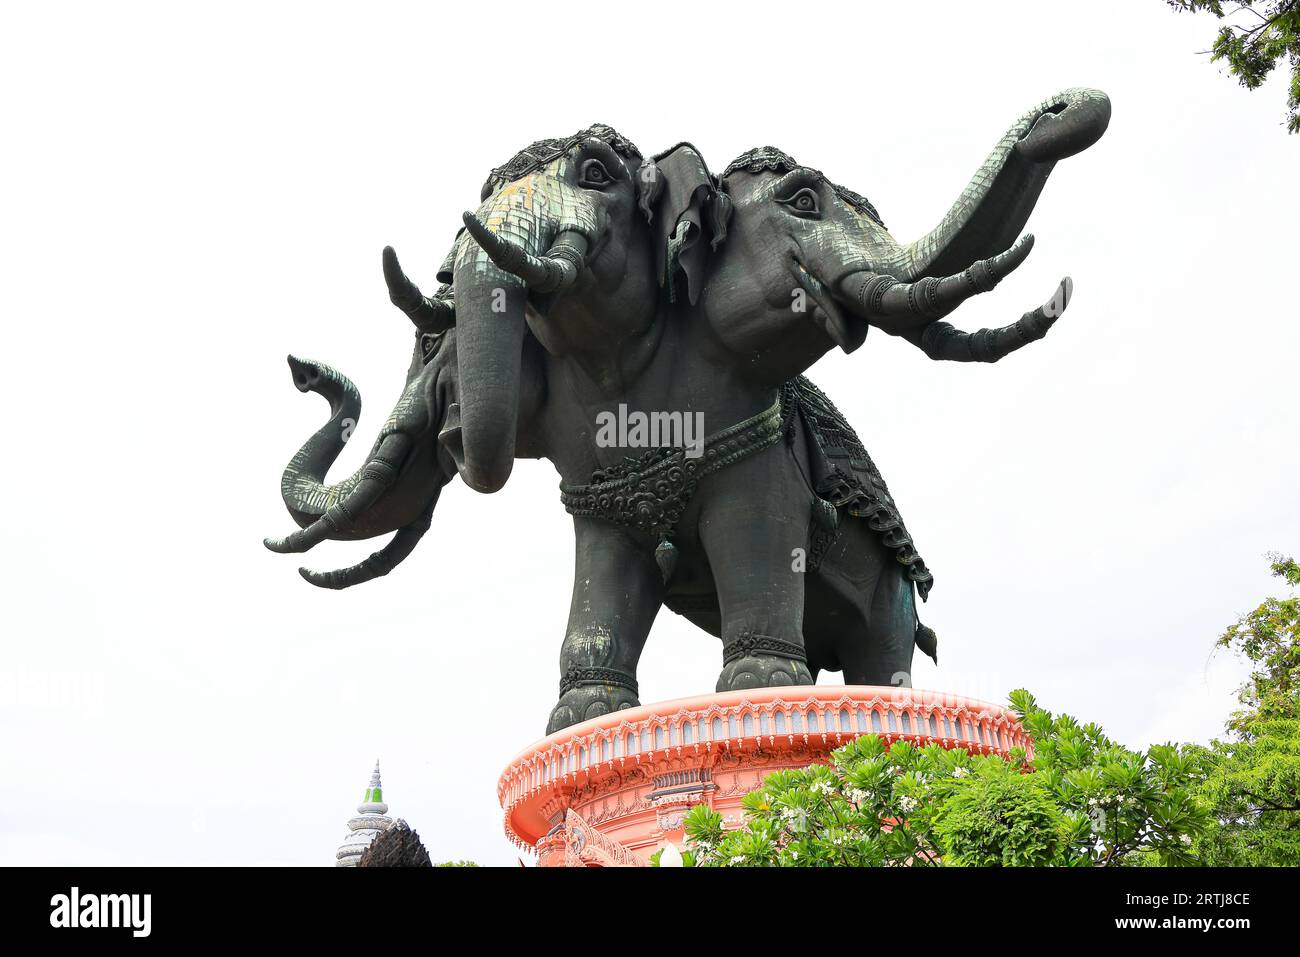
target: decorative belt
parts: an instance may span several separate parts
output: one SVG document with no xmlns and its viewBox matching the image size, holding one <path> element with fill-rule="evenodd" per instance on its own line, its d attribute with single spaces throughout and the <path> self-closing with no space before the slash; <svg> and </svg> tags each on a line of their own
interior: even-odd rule
<svg viewBox="0 0 1300 957">
<path fill-rule="evenodd" d="M 660 538 L 655 556 L 666 583 L 676 565 L 677 549 L 669 539 L 701 479 L 775 444 L 784 430 L 783 391 L 767 410 L 704 439 L 702 455 L 689 459 L 684 448 L 655 448 L 640 457 L 594 472 L 590 485 L 561 486 L 561 500 L 568 512 L 576 516 L 599 518 L 621 526 L 639 529 Z"/>
</svg>

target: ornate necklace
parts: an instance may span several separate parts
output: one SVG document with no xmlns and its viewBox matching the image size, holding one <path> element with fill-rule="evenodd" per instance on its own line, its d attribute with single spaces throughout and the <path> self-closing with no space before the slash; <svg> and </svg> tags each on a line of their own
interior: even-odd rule
<svg viewBox="0 0 1300 957">
<path fill-rule="evenodd" d="M 775 444 L 784 430 L 783 399 L 787 390 L 783 388 L 774 403 L 762 412 L 704 439 L 702 455 L 688 459 L 685 448 L 654 448 L 638 458 L 628 457 L 623 463 L 594 471 L 590 485 L 561 485 L 561 500 L 569 514 L 602 519 L 625 527 L 636 528 L 660 538 L 654 556 L 667 583 L 676 565 L 677 549 L 669 540 L 701 479 Z"/>
</svg>

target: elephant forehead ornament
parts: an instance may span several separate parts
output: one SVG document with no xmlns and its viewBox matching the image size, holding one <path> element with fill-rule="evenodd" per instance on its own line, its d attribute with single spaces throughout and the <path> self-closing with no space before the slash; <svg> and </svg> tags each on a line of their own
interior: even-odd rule
<svg viewBox="0 0 1300 957">
<path fill-rule="evenodd" d="M 328 399 L 332 417 L 299 451 L 283 474 L 282 497 L 301 530 L 266 544 L 274 551 L 301 552 L 326 539 L 359 539 L 397 531 L 388 546 L 352 568 L 303 576 L 322 587 L 343 588 L 388 573 L 424 535 L 441 488 L 456 477 L 480 492 L 499 490 L 517 457 L 546 457 L 560 473 L 562 501 L 575 520 L 576 566 L 570 614 L 560 652 L 560 686 L 547 731 L 639 703 L 636 667 L 655 615 L 664 606 L 722 640 L 718 691 L 813 682 L 820 670 L 842 671 L 847 684 L 909 683 L 914 647 L 935 658 L 936 638 L 918 619 L 914 597 L 926 597 L 933 583 L 878 469 L 848 422 L 802 373 L 828 350 L 859 348 L 871 326 L 911 343 L 932 360 L 995 362 L 1045 334 L 1070 301 L 1068 278 L 1051 300 L 1005 327 L 966 333 L 944 321 L 967 298 L 990 291 L 1028 256 L 1034 237 L 1018 237 L 1055 163 L 1092 145 L 1106 129 L 1111 105 L 1100 91 L 1074 89 L 1043 101 L 1014 122 L 935 229 L 909 244 L 895 241 L 870 201 L 771 146 L 750 150 L 715 177 L 696 148 L 685 142 L 643 161 L 637 148 L 606 125 L 532 144 L 490 175 L 437 275 L 442 287 L 428 297 L 403 273 L 391 248 L 382 257 L 390 298 L 414 323 L 416 340 L 403 395 L 361 470 L 333 486 L 323 481 L 361 407 L 354 385 L 324 364 L 290 359 L 296 386 Z M 693 455 L 673 440 L 605 447 L 593 423 L 614 407 L 649 415 L 694 415 L 711 424 Z M 808 310 L 790 308 L 794 292 L 811 302 Z"/>
</svg>

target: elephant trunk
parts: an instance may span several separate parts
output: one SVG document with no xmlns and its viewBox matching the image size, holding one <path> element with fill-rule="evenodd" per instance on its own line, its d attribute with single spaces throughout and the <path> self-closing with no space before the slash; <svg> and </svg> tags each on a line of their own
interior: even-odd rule
<svg viewBox="0 0 1300 957">
<path fill-rule="evenodd" d="M 439 401 L 436 367 L 412 377 L 362 467 L 337 484 L 325 484 L 325 476 L 351 434 L 360 412 L 360 395 L 349 380 L 325 364 L 290 358 L 295 383 L 301 391 L 316 391 L 331 401 L 331 419 L 300 448 L 284 471 L 281 484 L 282 498 L 301 530 L 284 537 L 266 539 L 267 548 L 277 552 L 303 552 L 326 539 L 353 540 L 369 538 L 402 528 L 414 522 L 447 480 L 434 454 L 422 455 L 414 462 L 412 453 L 428 439 Z"/>
<path fill-rule="evenodd" d="M 539 178 L 531 178 L 489 200 L 477 215 L 465 213 L 466 228 L 453 270 L 456 293 L 458 367 L 460 383 L 460 432 L 447 441 L 462 478 L 476 490 L 489 493 L 499 490 L 510 476 L 516 451 L 522 351 L 530 293 L 554 296 L 568 288 L 582 271 L 588 243 L 583 233 L 561 226 L 547 210 L 564 206 L 548 196 L 548 186 Z"/>
<path fill-rule="evenodd" d="M 1109 123 L 1111 107 L 1108 97 L 1099 90 L 1072 88 L 1046 100 L 1023 115 L 1007 131 L 937 227 L 928 234 L 899 250 L 899 255 L 882 270 L 899 279 L 910 281 L 929 276 L 944 276 L 960 272 L 975 261 L 989 257 L 1009 247 L 1022 230 L 1056 162 L 1088 148 L 1100 138 Z"/>
<path fill-rule="evenodd" d="M 327 365 L 289 355 L 288 360 L 295 386 L 302 392 L 316 392 L 330 403 L 330 418 L 298 450 L 282 473 L 281 492 L 285 506 L 300 526 L 305 526 L 323 514 L 330 501 L 348 493 L 360 480 L 361 469 L 336 485 L 326 485 L 324 479 L 355 427 L 361 413 L 361 397 L 355 386 L 348 378 Z"/>
<path fill-rule="evenodd" d="M 460 433 L 451 438 L 449 449 L 466 484 L 482 493 L 496 492 L 507 482 L 513 466 L 518 419 L 519 385 L 528 291 L 525 282 L 496 266 L 479 246 L 470 242 L 455 268 L 455 286 L 457 293 L 457 348 L 460 377 Z"/>
</svg>

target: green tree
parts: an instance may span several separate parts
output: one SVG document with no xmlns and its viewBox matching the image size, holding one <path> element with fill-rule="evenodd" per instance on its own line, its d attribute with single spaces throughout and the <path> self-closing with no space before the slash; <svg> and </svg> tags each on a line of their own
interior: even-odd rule
<svg viewBox="0 0 1300 957">
<path fill-rule="evenodd" d="M 1070 821 L 1036 775 L 1019 773 L 1002 761 L 999 767 L 985 767 L 976 772 L 965 786 L 954 789 L 937 816 L 934 830 L 946 864 L 964 866 L 1036 866 L 1060 863 L 1073 828 Z"/>
<path fill-rule="evenodd" d="M 1300 866 L 1300 642 L 1300 601 L 1293 595 L 1286 598 L 1268 598 L 1223 633 L 1216 643 L 1252 663 L 1252 672 L 1237 694 L 1241 707 L 1227 722 L 1228 741 L 1215 740 L 1202 754 L 1208 773 L 1202 788 L 1203 797 L 1213 804 L 1215 824 L 1198 839 L 1196 853 L 1206 864 L 1226 866 Z M 1270 572 L 1293 588 L 1300 584 L 1300 567 L 1293 559 L 1272 555 Z"/>
<path fill-rule="evenodd" d="M 1034 740 L 1035 755 L 1031 769 L 1053 795 L 1060 808 L 1074 823 L 1069 854 L 1071 863 L 1110 866 L 1132 864 L 1186 865 L 1194 862 L 1193 841 L 1210 823 L 1208 802 L 1197 793 L 1205 775 L 1201 748 L 1168 744 L 1154 745 L 1144 752 L 1127 749 L 1108 738 L 1097 724 L 1082 725 L 1070 715 L 1055 716 L 1039 707 L 1030 693 L 1022 690 L 1011 693 L 1011 705 Z"/>
<path fill-rule="evenodd" d="M 934 745 L 919 748 L 904 740 L 887 747 L 877 735 L 863 735 L 833 753 L 830 764 L 775 772 L 743 800 L 744 818 L 739 828 L 727 828 L 721 816 L 703 804 L 692 809 L 685 821 L 687 844 L 682 861 L 689 866 L 923 866 L 1187 864 L 1193 861 L 1192 843 L 1208 823 L 1208 802 L 1195 793 L 1203 778 L 1198 750 L 1161 745 L 1142 753 L 1123 748 L 1106 737 L 1099 727 L 1043 711 L 1026 691 L 1013 692 L 1011 705 L 1036 741 L 1032 764 L 1019 749 L 1007 760 Z"/>
<path fill-rule="evenodd" d="M 1222 23 L 1211 49 L 1211 61 L 1225 61 L 1230 71 L 1246 89 L 1257 89 L 1282 59 L 1289 63 L 1291 71 L 1288 99 L 1287 127 L 1290 133 L 1300 132 L 1300 0 L 1170 0 L 1166 0 L 1175 10 L 1185 12 L 1209 12 L 1220 20 L 1240 15 L 1247 23 Z"/>
<path fill-rule="evenodd" d="M 1210 770 L 1201 792 L 1214 806 L 1215 825 L 1197 840 L 1196 855 L 1203 863 L 1213 866 L 1300 866 L 1300 722 L 1273 720 L 1256 723 L 1251 737 L 1227 742 L 1216 741 L 1207 752 Z"/>
<path fill-rule="evenodd" d="M 1300 720 L 1300 600 L 1294 593 L 1286 598 L 1267 598 L 1252 611 L 1242 616 L 1220 636 L 1216 646 L 1232 651 L 1252 664 L 1252 675 L 1238 691 L 1238 699 L 1243 709 L 1234 713 L 1228 724 L 1228 731 L 1249 737 L 1257 723 L 1278 720 Z M 1300 584 L 1300 567 L 1292 558 L 1274 554 L 1269 556 L 1271 574 L 1287 582 L 1293 589 Z"/>
</svg>

